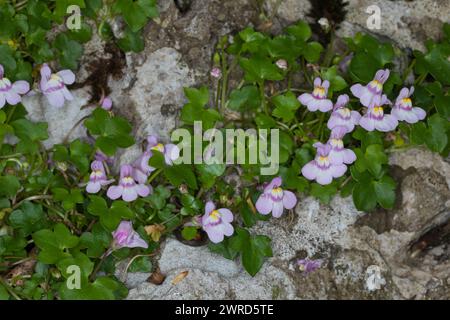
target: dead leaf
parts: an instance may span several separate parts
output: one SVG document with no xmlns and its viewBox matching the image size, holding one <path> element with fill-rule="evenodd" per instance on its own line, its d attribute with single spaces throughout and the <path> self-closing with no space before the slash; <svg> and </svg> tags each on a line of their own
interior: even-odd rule
<svg viewBox="0 0 450 320">
<path fill-rule="evenodd" d="M 164 281 L 166 277 L 165 275 L 161 273 L 159 268 L 157 268 L 150 276 L 147 280 L 149 282 L 156 285 L 161 285 Z"/>
<path fill-rule="evenodd" d="M 173 279 L 171 283 L 173 284 L 171 285 L 175 285 L 181 281 L 188 275 L 189 271 L 184 271 L 182 272 L 175 277 Z"/>
<path fill-rule="evenodd" d="M 166 228 L 162 225 L 158 224 L 153 224 L 155 225 L 149 225 L 144 227 L 145 230 L 148 235 L 151 236 L 151 237 L 154 242 L 158 242 L 160 238 L 162 233 L 165 229 Z"/>
</svg>

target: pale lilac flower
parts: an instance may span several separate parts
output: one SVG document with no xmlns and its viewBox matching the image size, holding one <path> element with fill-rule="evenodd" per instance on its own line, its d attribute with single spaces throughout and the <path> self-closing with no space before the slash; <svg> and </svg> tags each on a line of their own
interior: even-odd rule
<svg viewBox="0 0 450 320">
<path fill-rule="evenodd" d="M 232 212 L 228 209 L 224 208 L 216 209 L 214 203 L 210 201 L 208 201 L 205 206 L 205 213 L 202 218 L 202 228 L 207 234 L 210 240 L 214 243 L 218 243 L 224 240 L 224 235 L 229 236 L 233 235 L 234 229 L 231 223 L 233 220 L 233 216 Z"/>
<path fill-rule="evenodd" d="M 322 265 L 322 260 L 318 259 L 317 260 L 313 260 L 308 258 L 304 259 L 301 259 L 297 261 L 298 267 L 299 265 L 300 270 L 306 274 L 308 274 L 315 271 L 321 267 Z"/>
<path fill-rule="evenodd" d="M 50 105 L 57 107 L 63 107 L 65 100 L 73 100 L 73 96 L 69 91 L 66 86 L 75 83 L 75 77 L 74 73 L 70 70 L 62 70 L 54 74 L 46 63 L 40 68 L 41 79 L 40 84 L 40 88 L 42 92 L 47 98 Z"/>
<path fill-rule="evenodd" d="M 372 131 L 376 130 L 384 132 L 388 132 L 393 130 L 397 127 L 398 123 L 397 118 L 392 115 L 386 114 L 384 112 L 383 105 L 392 103 L 387 99 L 386 95 L 382 95 L 380 102 L 380 104 L 374 104 L 370 105 L 368 109 L 366 114 L 360 119 L 359 125 L 368 131 Z"/>
<path fill-rule="evenodd" d="M 99 192 L 102 186 L 105 186 L 110 184 L 114 181 L 112 180 L 108 180 L 106 174 L 105 169 L 102 162 L 97 160 L 94 160 L 91 164 L 91 169 L 92 171 L 90 175 L 89 181 L 86 187 L 86 192 L 91 193 L 95 193 Z"/>
<path fill-rule="evenodd" d="M 255 206 L 259 213 L 266 215 L 272 212 L 273 217 L 279 218 L 282 214 L 285 208 L 289 210 L 295 207 L 297 200 L 295 194 L 292 192 L 281 188 L 282 181 L 281 177 L 276 177 L 265 187 L 263 192 L 258 199 Z"/>
<path fill-rule="evenodd" d="M 213 67 L 210 72 L 210 74 L 213 78 L 220 79 L 222 75 L 222 73 L 221 69 L 217 67 Z"/>
<path fill-rule="evenodd" d="M 128 221 L 121 221 L 117 229 L 113 233 L 112 231 L 113 241 L 112 246 L 114 249 L 118 249 L 126 247 L 127 248 L 133 248 L 140 247 L 145 249 L 148 248 L 148 245 L 133 228 L 132 222 Z"/>
<path fill-rule="evenodd" d="M 100 104 L 101 108 L 107 111 L 110 111 L 112 107 L 112 102 L 111 98 L 107 97 L 104 97 L 100 102 Z"/>
<path fill-rule="evenodd" d="M 344 126 L 347 128 L 347 132 L 353 131 L 355 126 L 359 123 L 361 116 L 357 111 L 353 111 L 346 107 L 349 101 L 349 96 L 345 94 L 339 96 L 335 105 L 334 106 L 333 111 L 328 121 L 327 126 L 330 130 L 337 126 Z"/>
<path fill-rule="evenodd" d="M 331 147 L 331 150 L 329 154 L 329 157 L 332 164 L 338 165 L 343 163 L 350 164 L 356 161 L 356 154 L 351 149 L 347 149 L 344 147 L 343 138 L 347 132 L 347 128 L 343 126 L 335 126 L 332 130 L 328 143 Z"/>
<path fill-rule="evenodd" d="M 97 150 L 95 154 L 95 160 L 99 161 L 104 162 L 108 165 L 111 166 L 114 164 L 114 157 L 110 157 L 103 153 L 102 151 L 98 150 Z"/>
<path fill-rule="evenodd" d="M 396 100 L 394 107 L 392 109 L 391 114 L 396 117 L 400 121 L 405 121 L 412 124 L 424 119 L 426 116 L 426 112 L 421 108 L 412 106 L 412 102 L 410 97 L 414 91 L 414 87 L 411 87 L 409 91 L 408 88 L 403 88 L 400 93 Z"/>
<path fill-rule="evenodd" d="M 284 59 L 280 59 L 278 60 L 277 60 L 275 64 L 277 65 L 277 67 L 283 70 L 287 70 L 288 66 L 288 64 L 286 60 Z"/>
<path fill-rule="evenodd" d="M 148 152 L 150 150 L 156 150 L 160 152 L 164 155 L 166 165 L 172 165 L 174 161 L 178 159 L 180 155 L 180 150 L 177 145 L 172 144 L 168 144 L 164 145 L 160 143 L 158 143 L 158 139 L 155 135 L 150 135 L 147 139 L 148 144 L 147 148 Z"/>
<path fill-rule="evenodd" d="M 149 161 L 152 156 L 152 152 L 150 151 L 144 151 L 141 156 L 133 162 L 132 167 L 133 167 L 133 171 L 132 175 L 133 177 L 138 183 L 145 184 L 150 173 L 156 169 L 154 168 L 149 165 Z"/>
<path fill-rule="evenodd" d="M 15 105 L 22 101 L 20 95 L 26 94 L 29 90 L 29 86 L 28 82 L 21 80 L 12 83 L 8 78 L 4 77 L 4 68 L 0 63 L 0 109 L 3 108 L 6 102 L 11 105 Z"/>
<path fill-rule="evenodd" d="M 133 168 L 129 165 L 122 165 L 120 171 L 120 176 L 119 185 L 115 186 L 111 186 L 108 188 L 107 195 L 110 199 L 114 200 L 122 197 L 123 200 L 129 202 L 136 200 L 138 196 L 144 197 L 148 196 L 151 192 L 151 187 L 140 183 L 136 183 L 136 182 L 132 176 Z"/>
<path fill-rule="evenodd" d="M 368 107 L 372 105 L 380 105 L 381 97 L 382 99 L 382 94 L 383 86 L 390 74 L 390 71 L 387 69 L 383 70 L 378 70 L 375 75 L 374 79 L 365 86 L 358 84 L 353 85 L 350 89 L 352 93 L 355 97 L 359 98 L 362 105 Z"/>
<path fill-rule="evenodd" d="M 344 164 L 333 164 L 329 156 L 332 149 L 331 144 L 323 144 L 319 142 L 314 144 L 314 146 L 317 150 L 317 153 L 315 159 L 311 161 L 304 166 L 301 171 L 304 177 L 310 180 L 316 180 L 318 184 L 325 185 L 332 183 L 333 178 L 337 178 L 343 176 L 347 170 L 347 166 Z"/>
<path fill-rule="evenodd" d="M 318 111 L 325 112 L 329 111 L 333 108 L 333 104 L 331 100 L 327 99 L 328 90 L 330 84 L 328 80 L 323 81 L 317 77 L 314 81 L 314 89 L 312 93 L 305 93 L 299 96 L 298 99 L 301 103 L 307 107 L 309 111 Z"/>
</svg>

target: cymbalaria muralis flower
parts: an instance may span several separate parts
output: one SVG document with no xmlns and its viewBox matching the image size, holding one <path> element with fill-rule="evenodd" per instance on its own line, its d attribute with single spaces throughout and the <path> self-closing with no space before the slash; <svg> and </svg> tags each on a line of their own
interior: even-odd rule
<svg viewBox="0 0 450 320">
<path fill-rule="evenodd" d="M 323 144 L 319 142 L 314 144 L 314 146 L 317 150 L 317 153 L 315 159 L 307 163 L 301 170 L 302 174 L 306 179 L 311 180 L 316 180 L 316 182 L 322 185 L 326 185 L 332 182 L 333 178 L 337 178 L 343 176 L 347 170 L 347 166 L 344 164 L 333 164 L 330 155 L 332 148 L 331 144 Z"/>
<path fill-rule="evenodd" d="M 297 200 L 295 194 L 292 192 L 281 188 L 282 181 L 281 177 L 276 177 L 265 187 L 263 192 L 258 199 L 255 205 L 259 213 L 266 215 L 272 212 L 273 217 L 279 218 L 282 214 L 285 208 L 289 210 L 295 207 Z"/>
<path fill-rule="evenodd" d="M 286 60 L 284 59 L 280 59 L 278 60 L 277 60 L 275 64 L 277 65 L 277 67 L 283 70 L 287 70 L 288 66 L 288 64 Z"/>
<path fill-rule="evenodd" d="M 112 102 L 111 98 L 107 97 L 104 97 L 100 102 L 100 104 L 101 108 L 107 111 L 110 111 L 112 107 Z"/>
<path fill-rule="evenodd" d="M 343 164 L 341 163 L 350 164 L 357 160 L 356 159 L 356 155 L 351 149 L 347 149 L 344 147 L 343 138 L 347 132 L 347 128 L 343 126 L 335 126 L 332 130 L 328 144 L 331 145 L 331 150 L 329 154 L 329 157 L 333 165 L 334 164 Z"/>
<path fill-rule="evenodd" d="M 352 93 L 355 97 L 359 98 L 362 105 L 368 107 L 372 105 L 380 105 L 382 97 L 383 86 L 390 74 L 390 71 L 387 69 L 383 70 L 378 70 L 375 75 L 374 79 L 365 86 L 358 84 L 353 85 L 350 89 Z"/>
<path fill-rule="evenodd" d="M 318 110 L 322 112 L 326 112 L 330 111 L 333 107 L 332 101 L 327 98 L 328 91 L 330 84 L 328 80 L 322 81 L 318 76 L 314 81 L 314 89 L 312 93 L 305 93 L 299 96 L 298 99 L 302 104 L 306 106 L 308 110 L 313 112 Z"/>
<path fill-rule="evenodd" d="M 335 105 L 334 106 L 333 111 L 328 121 L 327 126 L 330 130 L 337 126 L 345 126 L 348 132 L 353 131 L 355 126 L 359 123 L 361 116 L 357 111 L 353 111 L 346 107 L 349 101 L 349 96 L 345 94 L 339 96 Z"/>
<path fill-rule="evenodd" d="M 151 172 L 155 170 L 155 168 L 154 168 L 149 165 L 149 161 L 152 156 L 152 152 L 150 151 L 144 151 L 141 156 L 133 162 L 132 167 L 133 167 L 133 171 L 132 175 L 135 180 L 139 183 L 144 184 L 147 180 L 148 177 Z"/>
<path fill-rule="evenodd" d="M 424 119 L 426 116 L 426 112 L 421 108 L 412 106 L 412 102 L 410 97 L 414 91 L 414 87 L 409 88 L 411 89 L 405 88 L 401 90 L 399 95 L 396 100 L 394 107 L 392 109 L 391 114 L 396 117 L 400 121 L 405 121 L 412 124 Z"/>
<path fill-rule="evenodd" d="M 0 63 L 0 109 L 3 108 L 6 102 L 11 105 L 15 105 L 22 101 L 20 95 L 26 94 L 29 90 L 29 86 L 28 82 L 21 80 L 12 83 L 8 78 L 4 77 L 4 68 Z"/>
<path fill-rule="evenodd" d="M 148 144 L 147 149 L 148 150 L 156 150 L 160 152 L 164 155 L 166 165 L 173 165 L 173 161 L 177 160 L 179 158 L 180 154 L 180 149 L 174 144 L 170 144 L 162 145 L 164 144 L 158 142 L 158 138 L 154 135 L 150 135 L 147 139 Z"/>
<path fill-rule="evenodd" d="M 224 240 L 224 236 L 231 236 L 235 230 L 231 224 L 233 220 L 233 215 L 230 210 L 225 208 L 215 209 L 215 205 L 212 201 L 208 201 L 205 206 L 205 213 L 202 218 L 202 228 L 207 234 L 210 240 L 214 243 L 218 243 Z"/>
<path fill-rule="evenodd" d="M 313 260 L 311 259 L 307 258 L 305 259 L 301 259 L 297 261 L 299 268 L 303 273 L 308 274 L 315 271 L 321 267 L 322 265 L 322 260 L 318 259 L 317 260 Z"/>
<path fill-rule="evenodd" d="M 210 75 L 214 78 L 216 79 L 220 79 L 222 75 L 222 73 L 221 69 L 217 67 L 213 67 L 210 72 Z"/>
<path fill-rule="evenodd" d="M 132 222 L 128 221 L 121 221 L 119 225 L 116 230 L 112 232 L 113 240 L 112 245 L 113 249 L 118 249 L 126 247 L 129 248 L 134 248 L 139 247 L 147 249 L 148 245 L 133 228 Z"/>
<path fill-rule="evenodd" d="M 91 193 L 95 193 L 99 192 L 102 186 L 105 186 L 110 184 L 115 180 L 108 180 L 107 177 L 104 167 L 103 163 L 101 161 L 95 160 L 91 163 L 91 167 L 92 171 L 90 175 L 89 181 L 86 187 L 86 192 Z"/>
<path fill-rule="evenodd" d="M 40 88 L 43 94 L 47 97 L 48 101 L 52 106 L 57 107 L 63 107 L 65 100 L 73 100 L 73 96 L 67 88 L 66 86 L 75 83 L 75 77 L 74 73 L 70 70 L 62 70 L 56 73 L 53 73 L 47 64 L 43 64 L 40 70 L 41 78 L 40 84 Z"/>
<path fill-rule="evenodd" d="M 378 104 L 373 104 L 369 106 L 367 112 L 360 120 L 359 125 L 368 131 L 373 131 L 375 130 L 384 132 L 388 132 L 393 130 L 397 127 L 398 123 L 397 118 L 392 115 L 386 114 L 385 115 L 383 105 L 392 103 L 387 99 L 386 95 L 382 95 L 381 99 Z"/>
<path fill-rule="evenodd" d="M 107 195 L 110 199 L 114 200 L 122 197 L 123 200 L 129 202 L 136 200 L 138 196 L 144 197 L 148 196 L 151 192 L 151 187 L 140 183 L 136 183 L 136 182 L 132 176 L 133 168 L 129 165 L 122 165 L 120 171 L 120 176 L 119 185 L 115 186 L 111 186 L 108 188 Z"/>
</svg>

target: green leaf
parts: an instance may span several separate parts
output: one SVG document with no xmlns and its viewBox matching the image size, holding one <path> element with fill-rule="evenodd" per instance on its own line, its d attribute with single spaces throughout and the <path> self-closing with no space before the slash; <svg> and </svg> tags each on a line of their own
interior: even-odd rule
<svg viewBox="0 0 450 320">
<path fill-rule="evenodd" d="M 189 87 L 184 88 L 184 91 L 185 95 L 188 99 L 191 104 L 198 107 L 203 107 L 208 103 L 209 99 L 209 91 L 207 87 L 206 86 L 202 86 L 202 87 L 198 89 L 196 88 L 187 88 Z"/>
<path fill-rule="evenodd" d="M 196 238 L 197 234 L 197 232 L 198 228 L 189 226 L 188 227 L 184 227 L 181 232 L 182 236 L 185 240 L 192 240 Z"/>
<path fill-rule="evenodd" d="M 137 53 L 142 51 L 144 48 L 144 42 L 141 31 L 134 32 L 128 27 L 127 27 L 124 32 L 124 36 L 121 38 L 117 40 L 117 44 L 123 51 L 127 52 L 132 51 Z"/>
<path fill-rule="evenodd" d="M 250 59 L 246 58 L 242 58 L 238 61 L 245 72 L 245 80 L 252 82 L 259 82 L 263 80 L 283 80 L 284 76 L 280 71 L 280 70 L 277 66 L 273 64 L 271 60 L 265 57 L 256 56 Z"/>
<path fill-rule="evenodd" d="M 292 35 L 296 38 L 303 41 L 307 41 L 311 36 L 312 34 L 311 29 L 307 23 L 303 21 L 299 21 L 298 23 L 292 26 L 290 26 L 286 29 L 287 33 Z"/>
<path fill-rule="evenodd" d="M 4 176 L 0 176 L 0 196 L 12 197 L 15 196 L 19 189 L 20 189 L 21 185 L 17 177 L 10 175 L 6 175 Z"/>
<path fill-rule="evenodd" d="M 83 48 L 81 44 L 75 40 L 71 40 L 68 35 L 64 33 L 59 33 L 56 37 L 53 43 L 53 46 L 58 49 L 58 55 L 60 63 L 62 68 L 68 68 L 74 70 L 78 69 L 78 60 L 80 59 L 83 52 Z"/>
<path fill-rule="evenodd" d="M 383 176 L 380 181 L 374 181 L 374 188 L 377 200 L 377 201 L 382 207 L 386 209 L 392 209 L 395 203 L 395 189 L 396 183 L 391 177 L 387 176 Z"/>
<path fill-rule="evenodd" d="M 323 203 L 328 204 L 337 193 L 338 190 L 336 185 L 334 183 L 327 185 L 322 186 L 322 185 L 315 183 L 314 182 L 311 186 L 311 190 L 310 191 L 311 195 L 317 198 Z"/>
<path fill-rule="evenodd" d="M 249 274 L 253 276 L 259 271 L 262 266 L 264 262 L 265 257 L 272 257 L 272 250 L 270 244 L 271 240 L 266 236 L 259 235 L 253 236 L 246 230 L 241 228 L 236 228 L 236 232 L 234 236 L 230 240 L 230 246 L 235 250 L 241 252 L 242 256 L 242 262 L 244 267 Z"/>
<path fill-rule="evenodd" d="M 321 53 L 323 50 L 323 48 L 321 44 L 317 42 L 309 42 L 304 49 L 303 54 L 306 60 L 311 63 L 316 62 L 319 60 Z"/>
<path fill-rule="evenodd" d="M 450 96 L 445 96 L 441 94 L 435 97 L 434 102 L 434 103 L 439 114 L 444 118 L 449 118 L 450 116 Z"/>
<path fill-rule="evenodd" d="M 331 92 L 333 92 L 340 91 L 344 89 L 348 86 L 346 81 L 339 75 L 338 74 L 337 70 L 337 66 L 333 66 L 329 68 L 324 72 L 322 72 L 322 79 L 324 80 L 328 80 L 330 83 L 330 88 Z"/>
<path fill-rule="evenodd" d="M 44 140 L 48 139 L 48 134 L 47 132 L 48 124 L 44 122 L 40 122 L 34 123 L 26 119 L 20 119 L 12 122 L 11 124 L 14 129 L 15 135 L 20 139 L 28 139 L 34 141 Z"/>
<path fill-rule="evenodd" d="M 167 167 L 163 170 L 166 177 L 173 185 L 178 187 L 184 182 L 191 188 L 195 190 L 198 188 L 196 178 L 191 166 L 183 164 L 181 165 L 176 165 Z"/>
<path fill-rule="evenodd" d="M 42 209 L 41 205 L 34 204 L 28 201 L 22 203 L 19 209 L 15 210 L 10 214 L 9 218 L 10 226 L 16 229 L 19 229 L 22 236 L 27 236 L 32 233 L 38 230 L 46 228 L 48 223 L 45 214 Z"/>
<path fill-rule="evenodd" d="M 152 272 L 153 268 L 151 259 L 147 256 L 142 256 L 133 260 L 128 270 L 128 272 L 132 273 L 139 272 L 148 273 Z"/>
<path fill-rule="evenodd" d="M 239 254 L 239 251 L 233 249 L 230 244 L 230 239 L 232 238 L 225 238 L 223 241 L 217 244 L 211 243 L 208 244 L 208 248 L 213 252 L 222 256 L 227 259 L 232 260 L 236 259 Z"/>
<path fill-rule="evenodd" d="M 253 85 L 249 85 L 244 87 L 240 89 L 236 89 L 231 92 L 229 101 L 228 102 L 228 108 L 239 111 L 244 111 L 252 109 L 255 109 L 261 105 L 260 93 L 257 87 Z"/>
<path fill-rule="evenodd" d="M 294 119 L 295 115 L 295 111 L 300 107 L 300 103 L 295 95 L 290 91 L 282 95 L 275 96 L 272 100 L 273 103 L 276 107 L 273 112 L 274 116 L 283 120 L 283 122 L 288 122 Z"/>
<path fill-rule="evenodd" d="M 428 124 L 428 128 L 427 134 L 425 140 L 426 144 L 432 151 L 437 152 L 442 152 L 447 145 L 448 141 L 448 137 L 447 132 L 450 128 L 448 120 L 444 119 L 437 114 L 435 114 L 427 119 Z"/>
</svg>

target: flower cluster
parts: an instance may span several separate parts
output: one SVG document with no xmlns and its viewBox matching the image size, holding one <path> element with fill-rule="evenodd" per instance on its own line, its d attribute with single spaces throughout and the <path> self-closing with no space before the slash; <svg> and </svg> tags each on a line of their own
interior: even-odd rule
<svg viewBox="0 0 450 320">
<path fill-rule="evenodd" d="M 304 166 L 301 171 L 303 176 L 309 180 L 313 180 L 322 185 L 330 184 L 334 178 L 338 178 L 344 175 L 348 165 L 356 161 L 356 156 L 353 151 L 344 147 L 343 139 L 346 134 L 352 132 L 357 124 L 368 131 L 375 131 L 388 132 L 396 129 L 399 121 L 405 121 L 409 123 L 415 123 L 425 118 L 426 114 L 423 109 L 412 106 L 412 101 L 410 97 L 414 91 L 413 86 L 409 89 L 403 88 L 398 96 L 390 114 L 385 113 L 384 106 L 393 104 L 383 92 L 383 86 L 391 72 L 387 69 L 377 71 L 373 80 L 366 85 L 356 84 L 351 87 L 352 94 L 359 99 L 361 105 L 367 108 L 367 112 L 362 116 L 356 111 L 350 110 L 347 106 L 350 100 L 349 96 L 345 94 L 339 96 L 333 108 L 333 102 L 327 98 L 329 84 L 327 80 L 323 81 L 319 78 L 314 79 L 314 89 L 312 93 L 305 93 L 299 96 L 298 100 L 310 111 L 317 111 L 326 112 L 333 110 L 326 126 L 331 130 L 330 138 L 326 144 L 318 142 L 313 145 L 317 150 L 315 158 Z"/>
</svg>

